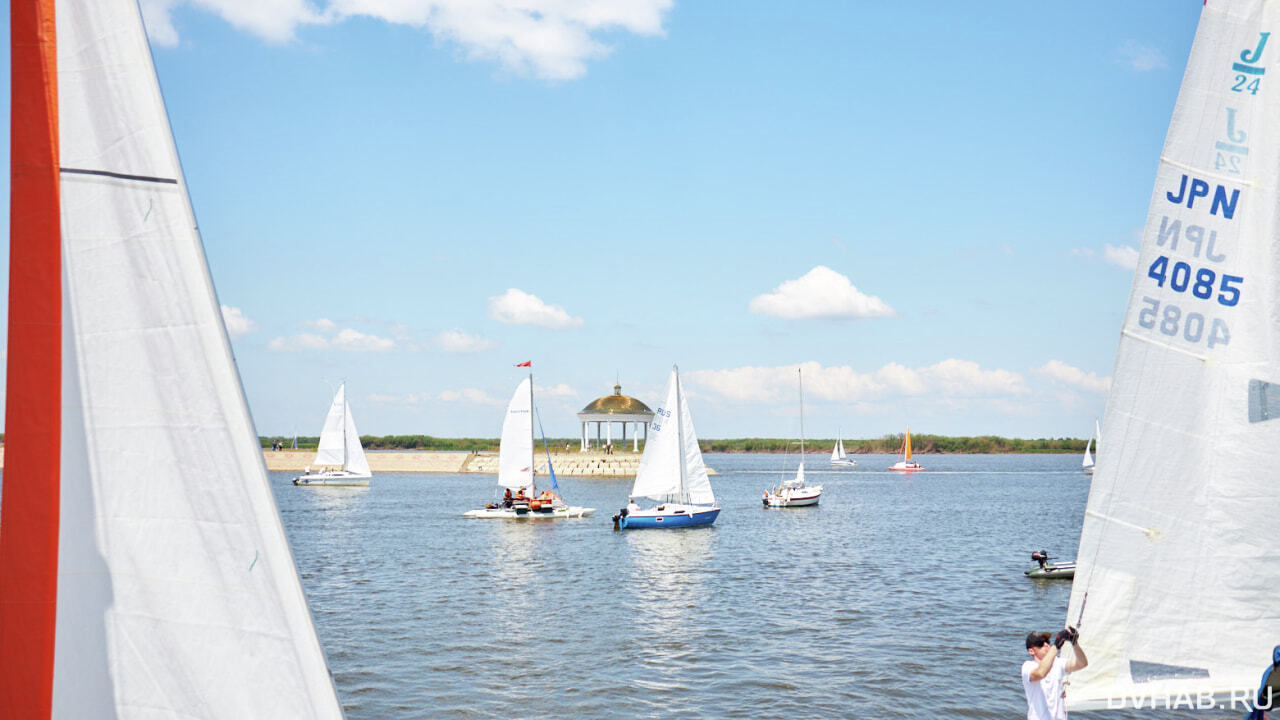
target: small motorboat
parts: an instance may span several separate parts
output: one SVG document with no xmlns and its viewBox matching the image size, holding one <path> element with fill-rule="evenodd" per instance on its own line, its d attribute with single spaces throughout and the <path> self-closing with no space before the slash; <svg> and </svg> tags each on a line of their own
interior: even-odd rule
<svg viewBox="0 0 1280 720">
<path fill-rule="evenodd" d="M 1045 551 L 1032 552 L 1031 558 L 1037 562 L 1037 566 L 1024 571 L 1025 576 L 1037 579 L 1070 579 L 1074 577 L 1077 562 L 1073 560 L 1067 561 L 1055 560 L 1049 557 Z"/>
</svg>

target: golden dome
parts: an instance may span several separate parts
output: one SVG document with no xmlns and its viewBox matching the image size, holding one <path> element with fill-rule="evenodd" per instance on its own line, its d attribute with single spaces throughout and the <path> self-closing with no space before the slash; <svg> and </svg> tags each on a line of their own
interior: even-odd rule
<svg viewBox="0 0 1280 720">
<path fill-rule="evenodd" d="M 613 395 L 600 397 L 596 399 L 583 408 L 581 414 L 630 414 L 653 415 L 652 410 L 642 402 L 635 398 L 627 396 L 621 394 L 621 384 L 615 384 Z"/>
</svg>

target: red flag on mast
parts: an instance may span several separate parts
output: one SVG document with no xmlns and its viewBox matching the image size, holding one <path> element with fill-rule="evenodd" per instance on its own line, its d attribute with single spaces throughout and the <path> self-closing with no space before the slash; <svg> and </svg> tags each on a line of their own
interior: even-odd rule
<svg viewBox="0 0 1280 720">
<path fill-rule="evenodd" d="M 531 367 L 531 361 L 524 361 L 526 362 L 520 363 L 515 365 L 515 367 Z"/>
</svg>

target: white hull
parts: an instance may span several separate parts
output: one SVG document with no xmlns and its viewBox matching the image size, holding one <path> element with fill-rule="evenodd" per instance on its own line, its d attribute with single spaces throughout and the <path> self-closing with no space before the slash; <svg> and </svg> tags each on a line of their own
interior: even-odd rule
<svg viewBox="0 0 1280 720">
<path fill-rule="evenodd" d="M 833 466 L 851 467 L 856 466 L 856 461 L 847 459 L 841 459 L 837 460 L 833 460 L 829 463 Z"/>
<path fill-rule="evenodd" d="M 550 511 L 529 511 L 519 512 L 511 508 L 487 508 L 472 510 L 464 513 L 464 517 L 482 519 L 513 520 L 532 520 L 574 518 L 588 517 L 594 513 L 596 509 L 577 506 L 556 507 Z"/>
<path fill-rule="evenodd" d="M 369 486 L 371 475 L 364 475 L 340 471 L 332 471 L 323 473 L 313 473 L 293 478 L 293 484 L 300 486 Z"/>
<path fill-rule="evenodd" d="M 901 461 L 889 467 L 890 470 L 906 471 L 923 470 L 924 468 L 914 461 L 910 462 L 903 462 Z"/>
<path fill-rule="evenodd" d="M 766 491 L 762 498 L 762 503 L 767 507 L 775 507 L 779 508 L 818 505 L 822 491 L 822 486 L 807 487 L 785 488 L 779 493 Z"/>
</svg>

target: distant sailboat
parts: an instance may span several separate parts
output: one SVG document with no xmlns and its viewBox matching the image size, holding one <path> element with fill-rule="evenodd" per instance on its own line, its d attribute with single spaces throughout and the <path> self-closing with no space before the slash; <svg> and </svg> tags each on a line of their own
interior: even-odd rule
<svg viewBox="0 0 1280 720">
<path fill-rule="evenodd" d="M 560 496 L 550 489 L 538 492 L 536 485 L 536 450 L 533 431 L 533 384 L 531 373 L 515 390 L 504 418 L 500 443 L 498 485 L 511 497 L 499 503 L 492 503 L 483 508 L 465 512 L 463 516 L 472 518 L 521 520 L 526 519 L 550 519 L 588 516 L 594 513 L 594 508 L 567 505 Z M 548 470 L 552 472 L 548 454 Z"/>
<path fill-rule="evenodd" d="M 795 477 L 785 481 L 780 485 L 764 491 L 762 501 L 764 507 L 783 508 L 817 505 L 823 489 L 821 485 L 815 486 L 806 485 L 804 474 L 804 459 L 805 453 L 803 419 L 803 395 L 802 376 L 798 370 L 800 409 L 800 460 Z"/>
<path fill-rule="evenodd" d="M 325 485 L 330 486 L 368 486 L 371 474 L 345 394 L 345 383 L 342 383 L 334 397 L 321 433 L 317 454 L 312 464 L 318 468 L 314 473 L 309 466 L 306 473 L 293 479 L 294 485 L 305 486 Z"/>
<path fill-rule="evenodd" d="M 673 367 L 667 386 L 664 404 L 656 409 L 636 478 L 631 493 L 632 501 L 612 519 L 618 529 L 669 528 L 713 524 L 720 512 L 712 491 L 689 410 L 682 390 L 677 367 Z M 658 505 L 649 509 L 641 509 L 633 500 L 639 496 L 657 501 Z"/>
<path fill-rule="evenodd" d="M 1280 268 L 1280 87 L 1275 76 L 1280 66 L 1280 3 L 1257 0 L 1208 0 L 1204 5 L 1161 157 L 1123 326 L 1106 411 L 1108 443 L 1098 442 L 1097 462 L 1086 507 L 1066 623 L 1077 627 L 1090 664 L 1072 675 L 1065 694 L 1067 710 L 1197 707 L 1241 717 L 1239 700 L 1252 700 L 1259 688 L 1259 673 L 1274 668 L 1273 649 L 1280 644 L 1280 550 L 1275 531 L 1280 507 L 1280 361 L 1277 343 L 1277 273 Z"/>
<path fill-rule="evenodd" d="M 1082 466 L 1084 474 L 1088 475 L 1092 475 L 1094 470 L 1094 459 L 1091 450 L 1093 442 L 1093 438 L 1089 438 L 1082 460 Z"/>
<path fill-rule="evenodd" d="M 7 718 L 342 718 L 342 713 L 273 496 L 223 323 L 158 85 L 136 0 L 14 0 L 10 3 L 12 160 L 5 466 L 0 539 L 0 714 Z"/>
<path fill-rule="evenodd" d="M 912 471 L 923 470 L 924 468 L 912 459 L 912 452 L 910 431 L 908 426 L 904 438 L 904 442 L 901 450 L 903 459 L 888 468 L 889 470 L 904 471 Z"/>
<path fill-rule="evenodd" d="M 851 467 L 856 465 L 857 462 L 847 456 L 843 442 L 842 437 L 838 437 L 830 458 L 830 464 L 834 466 L 846 466 Z"/>
</svg>

